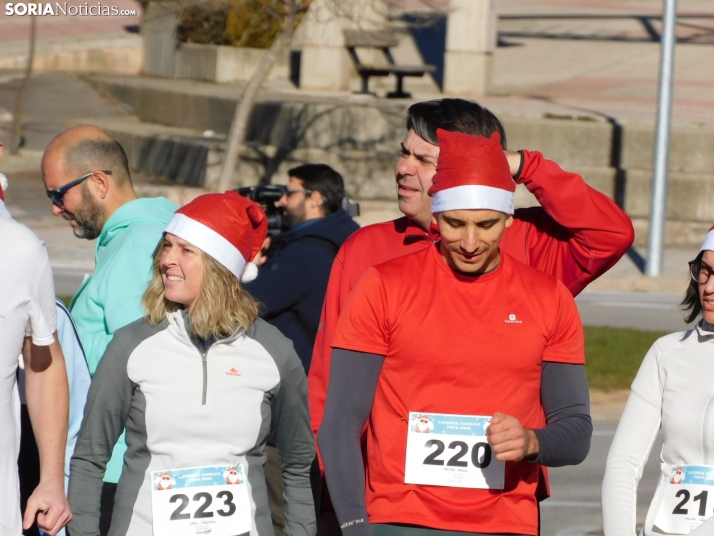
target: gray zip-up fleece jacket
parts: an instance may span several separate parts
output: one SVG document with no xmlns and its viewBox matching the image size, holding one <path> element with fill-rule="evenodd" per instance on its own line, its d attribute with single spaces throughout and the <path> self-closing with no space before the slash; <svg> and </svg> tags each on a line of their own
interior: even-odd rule
<svg viewBox="0 0 714 536">
<path fill-rule="evenodd" d="M 168 315 L 166 320 L 152 328 L 143 318 L 117 331 L 98 367 L 90 388 L 83 421 L 70 467 L 69 499 L 74 518 L 69 526 L 72 536 L 98 536 L 102 476 L 113 447 L 125 427 L 128 448 L 116 495 L 110 536 L 152 536 L 151 472 L 193 467 L 243 465 L 253 514 L 251 536 L 273 536 L 263 466 L 265 462 L 264 445 L 272 429 L 280 452 L 285 483 L 285 535 L 290 536 L 313 536 L 317 530 L 309 476 L 315 448 L 309 422 L 305 373 L 290 341 L 275 328 L 259 319 L 246 331 L 216 342 L 206 351 L 191 332 L 187 312 L 178 311 Z"/>
</svg>

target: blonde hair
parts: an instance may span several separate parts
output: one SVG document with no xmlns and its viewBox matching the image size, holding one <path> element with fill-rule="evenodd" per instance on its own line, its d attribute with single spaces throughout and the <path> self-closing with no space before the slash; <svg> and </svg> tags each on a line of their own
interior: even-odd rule
<svg viewBox="0 0 714 536">
<path fill-rule="evenodd" d="M 188 309 L 193 333 L 204 339 L 224 337 L 233 333 L 239 328 L 246 329 L 254 322 L 258 315 L 258 304 L 241 286 L 237 277 L 211 256 L 201 251 L 204 268 L 203 278 L 199 294 Z M 184 306 L 166 299 L 164 295 L 164 284 L 160 269 L 160 260 L 165 247 L 165 241 L 163 238 L 153 253 L 152 278 L 142 300 L 148 323 L 153 326 L 159 324 L 168 313 Z"/>
</svg>

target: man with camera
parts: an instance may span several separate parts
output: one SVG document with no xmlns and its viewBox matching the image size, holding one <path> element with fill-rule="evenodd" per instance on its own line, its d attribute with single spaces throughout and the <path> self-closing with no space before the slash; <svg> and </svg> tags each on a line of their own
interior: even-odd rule
<svg viewBox="0 0 714 536">
<path fill-rule="evenodd" d="M 290 229 L 271 237 L 264 248 L 265 254 L 254 261 L 261 266 L 257 279 L 244 286 L 262 304 L 260 316 L 275 326 L 286 336 L 291 339 L 307 373 L 309 367 L 323 302 L 333 261 L 341 245 L 359 226 L 342 207 L 345 196 L 343 177 L 330 167 L 323 164 L 306 164 L 288 170 L 289 180 L 278 201 L 283 210 L 282 219 L 268 213 L 271 227 L 286 227 Z M 283 522 L 282 475 L 277 449 L 269 444 L 265 451 L 268 458 L 265 471 L 272 517 L 276 535 L 281 536 Z M 260 191 L 240 192 L 259 202 L 271 203 L 278 194 L 275 187 L 265 187 L 262 195 Z M 319 471 L 315 463 L 315 490 L 319 494 Z"/>
<path fill-rule="evenodd" d="M 289 230 L 272 237 L 263 259 L 263 263 L 256 280 L 246 285 L 246 289 L 262 304 L 261 317 L 272 324 L 293 341 L 296 351 L 308 371 L 323 301 L 333 260 L 343 242 L 360 226 L 341 208 L 344 196 L 344 185 L 342 176 L 330 167 L 323 164 L 306 164 L 288 170 L 289 179 L 278 202 L 284 213 L 284 222 Z"/>
</svg>

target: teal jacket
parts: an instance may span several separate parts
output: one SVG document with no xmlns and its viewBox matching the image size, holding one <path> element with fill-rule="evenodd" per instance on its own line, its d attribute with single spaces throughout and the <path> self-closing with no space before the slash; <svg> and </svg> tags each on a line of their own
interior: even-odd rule
<svg viewBox="0 0 714 536">
<path fill-rule="evenodd" d="M 94 375 L 96 368 L 116 330 L 144 316 L 141 299 L 151 278 L 153 253 L 167 225 L 178 207 L 167 199 L 162 197 L 136 199 L 118 208 L 106 222 L 97 241 L 95 256 L 95 273 L 83 282 L 70 304 L 70 310 L 76 324 L 89 368 L 90 373 Z M 123 435 L 115 448 L 104 477 L 105 482 L 117 483 L 120 477 L 126 444 Z"/>
</svg>

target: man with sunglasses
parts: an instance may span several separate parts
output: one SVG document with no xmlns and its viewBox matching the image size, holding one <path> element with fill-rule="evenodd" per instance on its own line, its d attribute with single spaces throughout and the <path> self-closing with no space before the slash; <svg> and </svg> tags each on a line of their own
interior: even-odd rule
<svg viewBox="0 0 714 536">
<path fill-rule="evenodd" d="M 328 279 L 333 260 L 342 243 L 359 227 L 341 207 L 344 196 L 344 182 L 342 176 L 329 166 L 322 164 L 306 164 L 288 170 L 289 179 L 278 202 L 283 208 L 288 230 L 275 236 L 267 249 L 263 265 L 256 280 L 245 286 L 264 306 L 261 317 L 273 324 L 292 341 L 307 373 L 309 366 Z"/>
<path fill-rule="evenodd" d="M 341 207 L 344 194 L 344 182 L 342 176 L 329 166 L 322 164 L 306 164 L 288 170 L 289 179 L 279 201 L 290 229 L 274 237 L 267 251 L 265 261 L 256 280 L 244 286 L 263 306 L 261 317 L 272 324 L 291 339 L 307 373 L 318 326 L 322 305 L 333 260 L 340 246 L 359 227 Z M 266 450 L 267 457 L 266 474 L 270 504 L 276 536 L 283 535 L 283 483 L 281 467 L 276 447 L 269 444 Z"/>
<path fill-rule="evenodd" d="M 151 277 L 152 254 L 165 228 L 178 206 L 163 198 L 138 199 L 131 181 L 127 158 L 120 144 L 95 126 L 85 125 L 70 129 L 52 140 L 45 151 L 42 161 L 42 176 L 53 214 L 68 221 L 76 237 L 91 240 L 97 239 L 94 274 L 86 278 L 73 298 L 70 306 L 92 376 L 115 331 L 145 315 L 140 301 Z M 111 517 L 114 493 L 121 473 L 125 444 L 122 436 L 106 469 L 102 499 L 100 531 L 106 535 Z"/>
<path fill-rule="evenodd" d="M 53 279 L 49 258 L 42 242 L 26 227 L 14 221 L 7 212 L 1 212 L 0 217 L 0 246 L 3 252 L 3 260 L 0 265 L 0 395 L 3 401 L 0 407 L 0 535 L 20 536 L 24 528 L 29 529 L 36 521 L 39 527 L 50 535 L 55 534 L 72 518 L 65 494 L 63 473 L 64 449 L 68 427 L 68 385 L 64 357 L 58 341 Z M 29 415 L 36 440 L 40 460 L 39 483 L 27 501 L 24 518 L 21 513 L 18 462 L 20 446 L 20 404 L 17 381 L 18 357 L 21 353 L 24 365 L 25 379 L 24 385 Z M 4 208 L 4 185 L 0 184 L 0 205 Z M 0 142 L 0 159 L 3 153 L 3 146 Z"/>
</svg>

